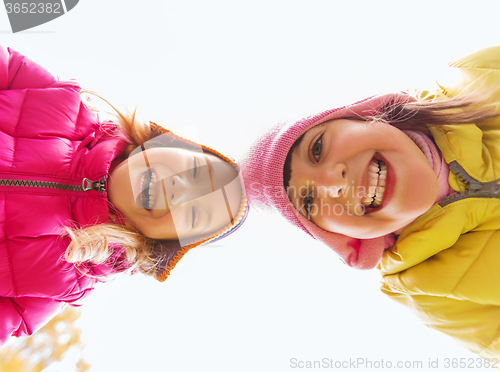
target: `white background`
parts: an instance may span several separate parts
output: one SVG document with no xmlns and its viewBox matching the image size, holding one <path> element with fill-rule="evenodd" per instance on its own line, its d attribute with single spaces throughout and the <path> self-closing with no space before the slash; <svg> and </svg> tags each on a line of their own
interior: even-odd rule
<svg viewBox="0 0 500 372">
<path fill-rule="evenodd" d="M 194 125 L 201 141 L 237 158 L 258 134 L 276 121 L 342 105 L 376 93 L 413 88 L 432 88 L 447 62 L 500 41 L 498 21 L 499 1 L 331 1 L 255 0 L 251 1 L 193 0 L 83 0 L 69 13 L 45 25 L 12 35 L 6 13 L 0 7 L 0 42 L 21 52 L 62 78 L 77 78 L 85 87 L 96 91 L 116 104 L 137 105 L 140 115 L 173 129 Z M 439 362 L 439 370 L 445 370 L 446 358 L 475 358 L 447 337 L 422 326 L 407 310 L 385 298 L 379 289 L 377 271 L 361 272 L 346 268 L 331 251 L 277 217 L 250 213 L 244 228 L 214 246 L 193 250 L 184 257 L 165 284 L 139 276 L 119 279 L 99 286 L 83 307 L 82 323 L 86 360 L 92 364 L 92 371 L 298 371 L 291 359 L 305 362 L 326 359 L 341 362 L 364 357 L 373 362 L 422 361 L 425 370 L 430 360 Z M 50 371 L 72 371 L 72 365 L 51 366 Z"/>
</svg>

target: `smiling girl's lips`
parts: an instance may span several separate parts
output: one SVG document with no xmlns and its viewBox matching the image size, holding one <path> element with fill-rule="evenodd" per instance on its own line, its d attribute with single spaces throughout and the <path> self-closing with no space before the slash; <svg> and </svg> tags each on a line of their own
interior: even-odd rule
<svg viewBox="0 0 500 372">
<path fill-rule="evenodd" d="M 389 162 L 383 156 L 378 153 L 376 153 L 373 159 L 380 160 L 386 164 L 387 170 L 387 176 L 386 180 L 385 191 L 383 195 L 383 198 L 379 207 L 373 207 L 365 206 L 365 214 L 368 214 L 383 210 L 386 205 L 388 205 L 391 199 L 394 192 L 395 183 L 395 179 L 394 170 Z M 368 179 L 365 184 L 367 186 Z"/>
<path fill-rule="evenodd" d="M 153 172 L 149 168 L 139 174 L 139 191 L 136 197 L 136 204 L 146 210 L 150 210 L 149 204 L 151 183 L 154 178 Z"/>
<path fill-rule="evenodd" d="M 161 180 L 158 180 L 159 176 L 152 166 L 146 170 L 142 172 L 138 173 L 137 178 L 135 185 L 135 189 L 134 196 L 136 205 L 141 208 L 150 213 L 155 206 L 161 191 Z"/>
</svg>

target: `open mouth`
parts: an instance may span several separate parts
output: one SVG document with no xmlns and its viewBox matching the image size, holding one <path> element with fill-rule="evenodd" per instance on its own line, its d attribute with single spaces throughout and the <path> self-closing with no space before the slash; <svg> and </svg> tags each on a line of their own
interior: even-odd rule
<svg viewBox="0 0 500 372">
<path fill-rule="evenodd" d="M 157 176 L 154 170 L 148 169 L 141 175 L 140 182 L 140 186 L 139 190 L 141 191 L 137 199 L 139 205 L 148 210 L 152 210 L 156 199 L 155 186 Z"/>
<path fill-rule="evenodd" d="M 362 202 L 363 206 L 373 208 L 379 208 L 382 204 L 386 188 L 387 170 L 387 165 L 381 160 L 373 158 L 370 162 L 368 169 L 368 189 L 363 198 Z"/>
</svg>

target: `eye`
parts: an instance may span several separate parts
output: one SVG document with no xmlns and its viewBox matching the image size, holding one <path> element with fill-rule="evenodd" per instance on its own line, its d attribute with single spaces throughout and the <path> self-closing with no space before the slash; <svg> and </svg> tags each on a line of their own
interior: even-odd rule
<svg viewBox="0 0 500 372">
<path fill-rule="evenodd" d="M 193 205 L 191 209 L 191 213 L 192 227 L 193 228 L 195 227 L 197 219 L 197 215 L 195 206 Z"/>
<path fill-rule="evenodd" d="M 314 199 L 312 194 L 308 194 L 304 199 L 303 206 L 307 214 L 306 218 L 310 219 L 311 207 L 312 209 Z"/>
<path fill-rule="evenodd" d="M 318 162 L 321 155 L 322 149 L 322 134 L 319 139 L 313 144 L 311 151 L 311 153 L 315 160 Z"/>
<path fill-rule="evenodd" d="M 199 171 L 198 167 L 199 165 L 198 161 L 196 157 L 193 157 L 194 161 L 193 159 L 193 177 L 195 180 L 198 175 Z"/>
</svg>

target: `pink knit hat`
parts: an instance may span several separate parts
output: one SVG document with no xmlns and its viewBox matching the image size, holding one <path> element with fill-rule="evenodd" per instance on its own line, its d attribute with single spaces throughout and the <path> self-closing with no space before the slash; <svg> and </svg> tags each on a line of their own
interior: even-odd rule
<svg viewBox="0 0 500 372">
<path fill-rule="evenodd" d="M 385 249 L 393 245 L 395 240 L 392 234 L 382 237 L 362 240 L 327 231 L 322 229 L 304 217 L 297 211 L 289 200 L 284 186 L 283 173 L 284 164 L 290 148 L 301 135 L 314 126 L 333 119 L 357 116 L 376 116 L 384 106 L 399 103 L 415 101 L 414 97 L 401 93 L 393 93 L 373 97 L 357 102 L 351 105 L 325 111 L 294 122 L 288 122 L 280 123 L 262 135 L 251 147 L 240 164 L 246 190 L 247 199 L 251 205 L 261 209 L 277 209 L 287 220 L 304 231 L 311 236 L 327 245 L 337 253 L 347 265 L 360 269 L 370 269 L 375 267 L 379 262 Z"/>
</svg>

